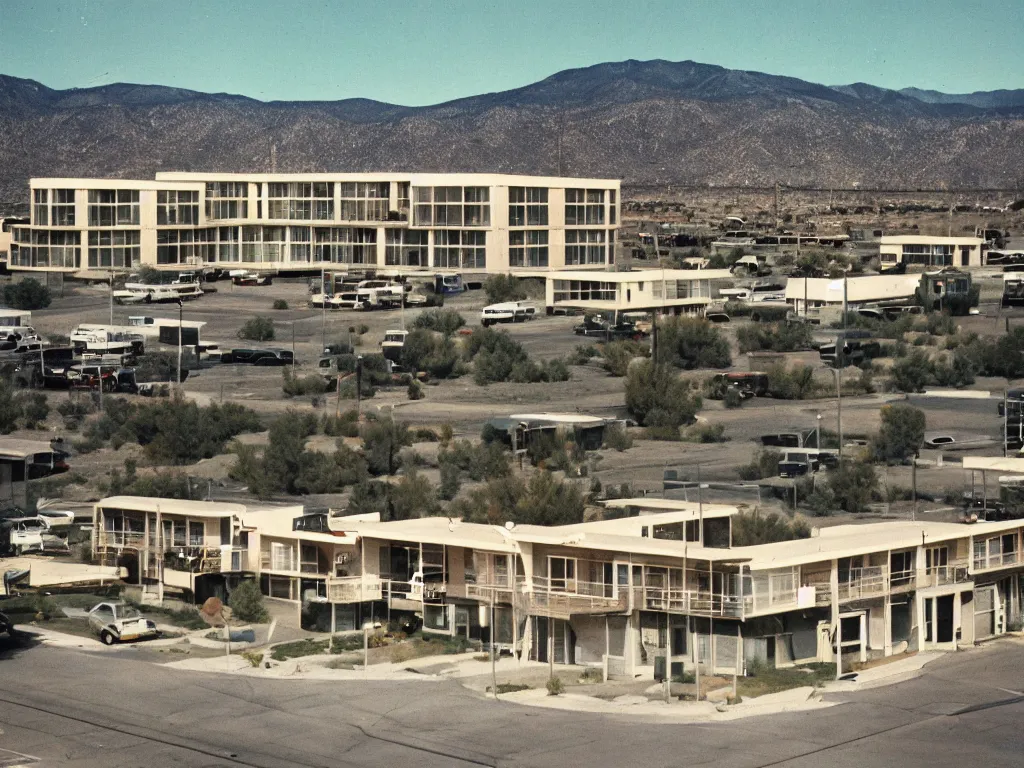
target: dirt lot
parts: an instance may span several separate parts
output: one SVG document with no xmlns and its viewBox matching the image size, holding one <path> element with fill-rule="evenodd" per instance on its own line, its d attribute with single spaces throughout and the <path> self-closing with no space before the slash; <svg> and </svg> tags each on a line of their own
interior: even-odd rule
<svg viewBox="0 0 1024 768">
<path fill-rule="evenodd" d="M 184 319 L 204 321 L 203 341 L 219 343 L 224 348 L 253 345 L 237 339 L 238 330 L 247 319 L 261 314 L 273 318 L 278 339 L 265 345 L 294 348 L 300 374 L 312 371 L 325 339 L 327 343 L 349 341 L 351 327 L 358 350 L 376 352 L 387 328 L 410 327 L 421 310 L 325 313 L 307 307 L 308 292 L 306 279 L 277 279 L 271 287 L 236 287 L 225 281 L 213 284 L 219 290 L 185 306 Z M 664 470 L 675 469 L 684 477 L 695 477 L 698 464 L 703 479 L 735 483 L 738 467 L 750 461 L 756 449 L 755 438 L 764 433 L 813 428 L 820 413 L 823 428 L 836 429 L 836 401 L 830 398 L 813 401 L 753 400 L 734 412 L 725 410 L 715 401 L 706 402 L 700 418 L 724 425 L 728 442 L 709 445 L 639 441 L 628 452 L 601 451 L 594 474 L 604 485 L 630 483 L 635 490 L 659 491 Z M 625 418 L 623 379 L 611 377 L 596 364 L 573 367 L 571 381 L 546 384 L 497 384 L 480 388 L 469 377 L 427 385 L 424 400 L 408 401 L 404 386 L 377 393 L 363 408 L 395 413 L 395 417 L 414 425 L 452 424 L 457 436 L 475 437 L 487 419 L 517 412 L 576 412 Z M 289 409 L 314 410 L 308 398 L 286 398 L 281 391 L 281 369 L 226 364 L 194 372 L 184 386 L 185 393 L 203 404 L 215 401 L 242 403 L 267 416 Z M 998 439 L 1000 426 L 995 400 L 957 401 L 916 398 L 912 401 L 927 412 L 928 432 L 942 432 L 968 439 Z M 35 326 L 43 335 L 66 334 L 79 322 L 110 322 L 110 306 L 106 287 L 68 283 L 49 309 L 33 313 Z M 504 326 L 536 358 L 567 357 L 583 339 L 570 332 L 577 318 L 542 316 L 528 323 Z M 87 487 L 72 486 L 67 493 L 77 499 L 97 498 L 104 477 L 131 457 L 144 464 L 139 446 L 127 445 L 115 452 L 107 449 L 72 458 L 73 471 L 91 480 Z M 982 273 L 982 315 L 960 319 L 965 329 L 990 334 L 1001 332 L 1008 321 L 1019 324 L 1024 313 L 999 311 L 1000 276 Z M 880 406 L 892 396 L 874 396 L 843 399 L 843 426 L 846 437 L 872 434 L 878 427 Z M 216 496 L 239 491 L 224 481 L 233 458 L 222 455 L 185 469 Z M 951 487 L 970 487 L 970 478 L 959 470 L 946 468 L 919 471 L 918 487 L 938 494 Z M 449 300 L 446 306 L 463 314 L 470 328 L 477 327 L 480 309 L 486 302 L 482 291 L 471 291 Z M 114 306 L 114 323 L 123 325 L 132 314 L 177 318 L 177 306 L 151 305 L 144 307 Z M 757 502 L 752 491 L 710 488 L 707 495 L 724 500 Z M 910 486 L 909 468 L 890 468 L 887 480 L 891 485 Z M 1007 382 L 979 380 L 973 388 L 1000 394 Z M 787 355 L 794 362 L 818 365 L 815 353 Z M 734 349 L 734 370 L 750 370 L 751 363 Z M 51 435 L 63 431 L 54 412 L 46 429 Z M 69 395 L 53 391 L 48 396 L 52 405 Z M 288 302 L 288 310 L 271 309 L 277 298 Z M 724 327 L 733 341 L 739 321 Z M 41 432 L 19 432 L 17 436 L 43 438 Z M 817 374 L 825 385 L 832 377 L 823 369 Z M 332 412 L 338 405 L 332 398 L 325 407 Z M 261 436 L 244 436 L 244 440 L 259 442 Z M 349 409 L 354 403 L 342 401 L 340 408 Z M 977 450 L 992 452 L 991 444 Z M 689 374 L 700 379 L 708 372 Z M 418 448 L 430 456 L 427 445 Z M 319 499 L 330 504 L 339 499 Z"/>
</svg>

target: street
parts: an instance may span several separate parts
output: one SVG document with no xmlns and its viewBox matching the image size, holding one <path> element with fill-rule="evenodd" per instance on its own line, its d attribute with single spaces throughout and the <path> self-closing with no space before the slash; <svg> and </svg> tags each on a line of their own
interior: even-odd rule
<svg viewBox="0 0 1024 768">
<path fill-rule="evenodd" d="M 101 654 L 39 646 L 0 659 L 0 765 L 20 765 L 36 757 L 43 766 L 401 766 L 531 766 L 578 765 L 650 767 L 711 764 L 725 768 L 813 767 L 1016 766 L 1021 765 L 1024 670 L 1021 640 L 1009 639 L 948 656 L 925 667 L 922 677 L 893 686 L 834 696 L 842 704 L 828 709 L 715 724 L 691 725 L 526 707 L 487 700 L 452 681 L 339 683 L 275 680 L 185 672 L 131 659 L 133 650 Z"/>
</svg>

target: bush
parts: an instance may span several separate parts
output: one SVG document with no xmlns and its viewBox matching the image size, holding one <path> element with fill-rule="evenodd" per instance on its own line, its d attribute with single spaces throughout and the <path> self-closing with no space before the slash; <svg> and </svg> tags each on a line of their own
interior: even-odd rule
<svg viewBox="0 0 1024 768">
<path fill-rule="evenodd" d="M 353 410 L 344 412 L 341 416 L 327 415 L 324 416 L 322 424 L 322 430 L 324 434 L 330 436 L 353 437 L 357 437 L 359 433 L 358 414 Z"/>
<path fill-rule="evenodd" d="M 275 299 L 272 305 L 272 309 L 277 310 L 286 310 L 290 308 L 287 301 L 283 299 Z"/>
<path fill-rule="evenodd" d="M 262 664 L 263 658 L 263 651 L 243 651 L 240 655 L 254 668 L 258 668 Z"/>
<path fill-rule="evenodd" d="M 561 679 L 555 676 L 548 679 L 546 686 L 549 696 L 557 696 L 563 693 L 565 689 L 565 687 Z"/>
<path fill-rule="evenodd" d="M 737 331 L 737 340 L 741 352 L 770 351 L 784 353 L 810 349 L 812 340 L 810 326 L 801 322 L 777 322 L 773 323 L 755 324 L 740 327 Z"/>
<path fill-rule="evenodd" d="M 270 618 L 258 585 L 255 580 L 245 580 L 233 589 L 229 597 L 228 604 L 231 609 L 233 618 L 246 622 L 257 623 L 267 623 Z"/>
<path fill-rule="evenodd" d="M 507 332 L 486 328 L 475 331 L 469 338 L 465 354 L 473 363 L 474 380 L 479 386 L 495 382 L 513 381 L 523 383 L 531 383 L 568 380 L 570 376 L 567 364 L 559 360 L 555 360 L 538 363 L 531 360 L 522 345 L 510 337 Z"/>
<path fill-rule="evenodd" d="M 369 472 L 373 475 L 394 475 L 401 466 L 400 453 L 402 448 L 412 444 L 412 436 L 405 424 L 388 419 L 384 419 L 364 426 L 361 433 L 364 446 L 363 452 L 367 462 Z"/>
<path fill-rule="evenodd" d="M 758 451 L 750 464 L 740 468 L 739 473 L 740 477 L 745 480 L 754 480 L 771 478 L 777 476 L 779 472 L 779 464 L 782 459 L 782 454 L 778 451 L 769 449 Z"/>
<path fill-rule="evenodd" d="M 275 337 L 275 331 L 273 321 L 265 317 L 259 316 L 247 320 L 237 334 L 238 338 L 245 340 L 260 341 L 272 341 Z"/>
<path fill-rule="evenodd" d="M 633 440 L 624 426 L 620 425 L 614 425 L 606 428 L 604 436 L 604 447 L 621 452 L 633 447 Z"/>
<path fill-rule="evenodd" d="M 811 366 L 797 365 L 788 370 L 783 364 L 777 364 L 770 367 L 767 372 L 768 378 L 768 396 L 779 399 L 801 400 L 811 396 L 815 393 L 816 387 L 813 376 L 814 370 Z"/>
<path fill-rule="evenodd" d="M 720 328 L 703 319 L 680 317 L 663 321 L 659 326 L 658 349 L 659 362 L 665 362 L 684 369 L 723 368 L 730 366 L 732 361 L 729 344 Z"/>
<path fill-rule="evenodd" d="M 669 367 L 646 360 L 633 365 L 627 374 L 625 400 L 628 411 L 641 424 L 648 427 L 676 429 L 681 425 L 691 423 L 702 404 L 700 396 Z"/>
<path fill-rule="evenodd" d="M 916 348 L 908 355 L 896 361 L 890 372 L 890 378 L 893 388 L 899 391 L 911 393 L 923 391 L 933 378 L 933 365 L 927 352 Z"/>
<path fill-rule="evenodd" d="M 691 442 L 701 443 L 705 444 L 726 442 L 729 438 L 724 435 L 724 426 L 720 424 L 712 424 L 704 422 L 696 425 L 687 431 L 686 439 Z"/>
<path fill-rule="evenodd" d="M 39 310 L 50 306 L 52 299 L 50 290 L 45 286 L 33 278 L 28 278 L 6 285 L 3 292 L 4 303 L 9 307 L 22 310 Z"/>
<path fill-rule="evenodd" d="M 601 357 L 601 351 L 593 344 L 587 345 L 578 345 L 568 359 L 569 365 L 586 365 L 591 359 Z"/>
<path fill-rule="evenodd" d="M 724 392 L 722 399 L 725 408 L 730 409 L 737 409 L 742 407 L 744 399 L 738 390 L 734 387 L 727 387 Z"/>
<path fill-rule="evenodd" d="M 440 336 L 430 330 L 419 328 L 410 332 L 407 336 L 401 352 L 401 362 L 404 367 L 416 372 L 425 371 L 433 378 L 441 379 L 456 377 L 461 373 L 459 354 L 452 339 L 446 336 Z"/>
<path fill-rule="evenodd" d="M 802 518 L 790 519 L 776 513 L 761 514 L 757 509 L 750 511 L 742 510 L 731 518 L 732 526 L 732 546 L 748 546 L 810 537 L 810 525 Z"/>
<path fill-rule="evenodd" d="M 442 309 L 429 309 L 422 312 L 414 322 L 414 327 L 438 332 L 447 336 L 453 334 L 466 324 L 464 319 L 456 310 Z"/>
<path fill-rule="evenodd" d="M 645 358 L 650 356 L 650 346 L 634 341 L 626 340 L 612 342 L 605 345 L 603 349 L 604 366 L 613 376 L 620 377 L 626 376 L 629 365 L 635 358 Z"/>
<path fill-rule="evenodd" d="M 514 277 L 510 274 L 506 275 L 496 274 L 487 278 L 484 283 L 484 289 L 488 303 L 499 303 L 523 300 L 527 298 L 525 287 Z"/>
<path fill-rule="evenodd" d="M 328 384 L 324 377 L 317 373 L 312 373 L 302 377 L 296 377 L 291 366 L 284 366 L 282 370 L 282 387 L 284 394 L 290 397 L 312 395 L 323 395 L 328 389 Z"/>
<path fill-rule="evenodd" d="M 901 462 L 915 455 L 923 442 L 926 428 L 925 412 L 908 404 L 892 404 L 881 407 L 881 426 L 878 434 L 871 444 L 874 457 L 878 460 L 886 463 Z"/>
<path fill-rule="evenodd" d="M 26 429 L 33 430 L 39 428 L 47 419 L 50 410 L 46 395 L 38 392 L 25 392 L 19 394 L 16 399 L 16 404 L 20 411 Z"/>
</svg>

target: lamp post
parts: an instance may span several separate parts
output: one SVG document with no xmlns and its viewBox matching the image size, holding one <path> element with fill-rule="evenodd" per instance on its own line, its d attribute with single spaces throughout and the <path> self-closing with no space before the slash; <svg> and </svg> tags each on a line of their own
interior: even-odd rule
<svg viewBox="0 0 1024 768">
<path fill-rule="evenodd" d="M 820 451 L 822 448 L 820 433 L 822 415 L 820 413 L 816 413 L 816 442 L 815 447 Z"/>
<path fill-rule="evenodd" d="M 841 397 L 841 369 L 829 367 L 824 368 L 835 375 L 836 388 L 837 410 L 838 454 L 839 463 L 842 464 L 843 454 L 842 408 Z M 821 415 L 818 414 L 817 419 L 820 430 L 820 423 Z M 819 432 L 819 441 L 818 448 L 821 449 L 820 440 L 820 431 Z"/>
</svg>

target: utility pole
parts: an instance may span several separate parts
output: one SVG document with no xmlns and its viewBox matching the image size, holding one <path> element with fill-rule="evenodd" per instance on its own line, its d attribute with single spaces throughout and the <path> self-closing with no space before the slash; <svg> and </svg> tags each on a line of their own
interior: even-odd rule
<svg viewBox="0 0 1024 768">
<path fill-rule="evenodd" d="M 321 355 L 326 349 L 326 330 L 327 308 L 327 298 L 325 284 L 325 268 L 322 263 L 321 270 L 321 277 L 320 290 L 322 309 L 322 332 Z"/>
<path fill-rule="evenodd" d="M 666 646 L 665 669 L 664 692 L 664 699 L 667 704 L 671 698 L 671 682 L 672 674 L 671 670 L 672 664 L 672 636 L 671 613 L 666 612 Z"/>
<path fill-rule="evenodd" d="M 177 387 L 180 388 L 181 386 L 183 338 L 183 301 L 179 297 L 178 301 L 179 313 L 178 342 L 177 371 Z"/>
<path fill-rule="evenodd" d="M 491 655 L 492 689 L 496 700 L 498 696 L 496 677 L 496 652 L 495 637 L 496 633 L 495 614 L 495 590 L 491 588 L 490 615 Z"/>
</svg>

